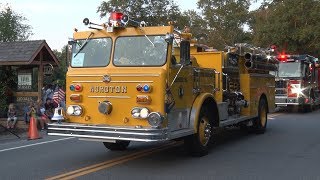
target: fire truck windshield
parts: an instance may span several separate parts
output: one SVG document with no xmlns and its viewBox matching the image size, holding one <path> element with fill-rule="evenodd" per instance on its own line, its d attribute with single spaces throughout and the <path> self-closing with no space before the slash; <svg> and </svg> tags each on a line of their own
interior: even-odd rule
<svg viewBox="0 0 320 180">
<path fill-rule="evenodd" d="M 143 36 L 124 37 L 120 37 L 116 39 L 115 44 L 114 58 L 113 62 L 115 66 L 160 66 L 164 65 L 166 61 L 167 51 L 167 44 L 164 40 L 165 36 L 152 36 L 148 35 L 147 37 Z"/>
<path fill-rule="evenodd" d="M 110 61 L 111 50 L 112 46 L 112 42 L 111 38 L 99 38 L 99 39 L 77 40 L 74 44 L 72 48 L 72 55 L 71 66 L 74 67 L 102 67 L 107 65 Z"/>
<path fill-rule="evenodd" d="M 300 77 L 301 75 L 301 66 L 299 62 L 292 62 L 288 63 L 279 63 L 278 76 L 281 77 Z"/>
</svg>

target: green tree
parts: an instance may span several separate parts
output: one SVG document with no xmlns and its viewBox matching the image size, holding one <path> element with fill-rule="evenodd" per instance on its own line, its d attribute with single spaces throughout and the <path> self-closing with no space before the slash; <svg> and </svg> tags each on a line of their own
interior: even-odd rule
<svg viewBox="0 0 320 180">
<path fill-rule="evenodd" d="M 190 10 L 181 12 L 178 5 L 172 0 L 131 0 L 127 1 L 117 0 L 111 0 L 102 2 L 98 9 L 101 17 L 107 16 L 108 13 L 116 11 L 122 12 L 126 14 L 131 18 L 137 21 L 146 21 L 148 26 L 165 25 L 170 21 L 174 22 L 174 27 L 182 31 L 186 25 L 191 28 L 191 32 L 196 37 L 202 36 L 208 33 L 207 23 L 199 13 L 194 10 Z"/>
<path fill-rule="evenodd" d="M 199 13 L 194 10 L 186 10 L 188 11 L 184 11 L 180 17 L 178 19 L 178 27 L 182 29 L 185 25 L 186 26 L 190 27 L 190 30 L 193 35 L 194 36 L 199 39 L 200 38 L 206 36 L 205 38 L 207 39 L 207 35 L 208 31 L 207 27 L 207 23 L 202 17 Z"/>
<path fill-rule="evenodd" d="M 26 19 L 22 16 L 16 13 L 9 7 L 5 7 L 4 5 L 0 4 L 0 42 L 8 42 L 20 40 L 26 40 L 31 34 L 31 26 L 23 23 Z M 12 89 L 15 89 L 16 85 L 16 75 L 10 66 L 0 66 L 0 96 L 2 97 L 0 100 L 0 116 L 5 116 L 8 104 L 12 102 Z"/>
<path fill-rule="evenodd" d="M 116 11 L 125 13 L 127 15 L 131 18 L 136 21 L 145 21 L 148 26 L 161 25 L 166 25 L 170 21 L 175 21 L 181 17 L 182 15 L 177 4 L 172 0 L 130 0 L 126 1 L 120 0 L 111 0 L 107 1 L 103 1 L 98 8 L 97 12 L 100 13 L 100 17 L 105 17 L 108 13 Z"/>
<path fill-rule="evenodd" d="M 1 23 L 0 30 L 0 42 L 8 42 L 20 40 L 24 40 L 28 39 L 29 36 L 32 35 L 31 28 L 31 26 L 23 23 L 23 21 L 27 20 L 26 18 L 21 15 L 16 13 L 9 7 L 4 7 L 4 9 L 0 11 L 0 25 Z M 0 5 L 0 9 L 2 9 L 3 8 L 1 4 Z"/>
<path fill-rule="evenodd" d="M 17 85 L 16 80 L 17 76 L 15 72 L 15 71 L 12 70 L 10 66 L 0 66 L 0 96 L 3 98 L 0 98 L 0 117 L 2 117 L 6 116 L 6 113 L 8 104 L 12 102 L 13 91 L 12 90 L 13 88 L 14 90 Z"/>
<path fill-rule="evenodd" d="M 315 55 L 319 55 L 320 43 L 320 15 L 319 11 L 320 7 L 320 0 L 281 0 L 283 1 L 276 0 L 264 2 L 260 8 L 253 13 L 253 18 L 250 24 L 253 34 L 253 41 L 261 46 L 276 45 L 278 46 L 279 51 L 285 51 L 291 53 L 306 53 Z"/>
<path fill-rule="evenodd" d="M 217 48 L 221 49 L 228 45 L 233 45 L 240 42 L 250 42 L 250 33 L 244 31 L 244 27 L 248 22 L 249 16 L 249 12 L 250 0 L 214 0 L 216 1 L 208 0 L 199 0 L 197 4 L 202 13 L 203 17 L 207 23 L 208 36 L 210 44 Z"/>
<path fill-rule="evenodd" d="M 67 65 L 68 62 L 66 61 L 70 59 L 70 50 L 68 45 L 66 45 L 60 50 L 62 51 L 53 50 L 53 52 L 56 56 L 60 63 L 60 66 L 54 69 L 53 75 L 47 78 L 44 84 L 57 84 L 62 87 L 65 87 L 66 83 L 66 74 L 68 66 Z"/>
</svg>

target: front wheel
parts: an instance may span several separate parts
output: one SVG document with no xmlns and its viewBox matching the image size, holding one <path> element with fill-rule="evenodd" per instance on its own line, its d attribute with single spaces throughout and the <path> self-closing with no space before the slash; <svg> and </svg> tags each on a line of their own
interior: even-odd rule
<svg viewBox="0 0 320 180">
<path fill-rule="evenodd" d="M 124 141 L 118 140 L 114 143 L 107 142 L 103 142 L 104 146 L 108 149 L 114 151 L 119 151 L 126 150 L 130 143 L 130 141 Z"/>
<path fill-rule="evenodd" d="M 256 120 L 254 121 L 253 128 L 254 132 L 258 134 L 262 134 L 265 133 L 267 125 L 267 103 L 265 99 L 261 99 L 259 103 L 258 112 L 258 116 Z"/>
<path fill-rule="evenodd" d="M 207 108 L 202 108 L 200 112 L 199 119 L 199 121 L 197 127 L 198 132 L 196 134 L 186 137 L 184 141 L 187 149 L 191 154 L 191 155 L 200 157 L 208 154 L 208 146 L 212 137 L 212 124 L 208 116 L 208 113 Z"/>
</svg>

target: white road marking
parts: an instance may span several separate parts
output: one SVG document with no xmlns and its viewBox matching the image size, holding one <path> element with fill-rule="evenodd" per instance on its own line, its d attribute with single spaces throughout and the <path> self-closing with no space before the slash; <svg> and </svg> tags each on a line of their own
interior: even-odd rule
<svg viewBox="0 0 320 180">
<path fill-rule="evenodd" d="M 34 146 L 38 145 L 45 144 L 53 142 L 61 141 L 71 139 L 75 137 L 67 137 L 69 138 L 65 138 L 49 141 L 48 141 L 37 143 L 27 145 L 15 147 L 11 148 L 5 149 L 0 150 L 0 152 L 3 152 L 12 150 L 19 149 L 27 147 Z"/>
</svg>

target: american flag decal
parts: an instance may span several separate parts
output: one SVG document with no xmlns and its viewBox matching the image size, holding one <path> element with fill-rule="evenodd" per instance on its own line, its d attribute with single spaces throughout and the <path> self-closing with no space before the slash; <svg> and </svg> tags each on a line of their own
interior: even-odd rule
<svg viewBox="0 0 320 180">
<path fill-rule="evenodd" d="M 58 104 L 63 100 L 65 99 L 65 91 L 64 93 L 63 89 L 59 88 L 58 90 L 54 92 L 53 97 L 53 101 Z"/>
</svg>

